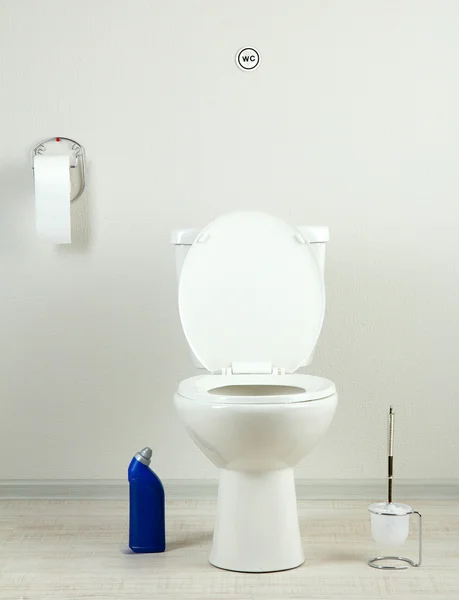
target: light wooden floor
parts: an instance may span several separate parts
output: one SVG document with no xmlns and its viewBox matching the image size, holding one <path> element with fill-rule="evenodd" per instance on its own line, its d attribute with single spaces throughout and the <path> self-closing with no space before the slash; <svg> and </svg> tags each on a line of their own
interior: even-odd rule
<svg viewBox="0 0 459 600">
<path fill-rule="evenodd" d="M 411 502 L 424 516 L 424 565 L 420 568 L 397 572 L 384 572 L 369 568 L 365 561 L 376 552 L 370 534 L 366 501 L 299 501 L 299 511 L 306 561 L 302 567 L 290 571 L 267 574 L 242 574 L 218 570 L 207 563 L 211 540 L 215 502 L 210 500 L 170 501 L 167 508 L 167 552 L 155 555 L 133 555 L 126 550 L 127 530 L 127 503 L 120 501 L 0 501 L 0 598 L 11 600 L 60 599 L 147 600 L 167 598 L 194 600 L 206 598 L 278 600 L 288 598 L 315 599 L 381 599 L 401 600 L 416 598 L 424 600 L 459 599 L 459 502 Z M 411 539 L 403 549 L 404 555 L 415 556 L 414 523 Z"/>
</svg>

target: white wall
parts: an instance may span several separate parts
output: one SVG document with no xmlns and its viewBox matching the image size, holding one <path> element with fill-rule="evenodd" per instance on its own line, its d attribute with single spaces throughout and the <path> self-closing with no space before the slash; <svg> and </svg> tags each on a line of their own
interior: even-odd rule
<svg viewBox="0 0 459 600">
<path fill-rule="evenodd" d="M 459 136 L 459 3 L 455 0 L 312 0 L 308 1 L 122 0 L 0 0 L 0 478 L 123 478 L 132 453 L 148 443 L 156 452 L 154 466 L 163 478 L 214 478 L 217 471 L 189 440 L 173 409 L 172 396 L 177 382 L 192 372 L 176 309 L 174 254 L 167 237 L 175 226 L 201 226 L 217 215 L 234 208 L 264 209 L 298 224 L 329 224 L 332 236 L 327 258 L 328 313 L 313 371 L 336 381 L 341 402 L 330 432 L 297 473 L 304 478 L 372 478 L 385 475 L 385 415 L 389 402 L 397 408 L 397 475 L 408 478 L 459 478 L 459 262 Z M 40 139 L 55 135 L 72 136 L 85 146 L 89 162 L 88 191 L 73 207 L 74 242 L 70 247 L 51 247 L 35 238 L 31 149 Z M 264 62 L 255 73 L 243 73 L 234 65 L 234 53 L 244 44 L 258 46 Z"/>
</svg>

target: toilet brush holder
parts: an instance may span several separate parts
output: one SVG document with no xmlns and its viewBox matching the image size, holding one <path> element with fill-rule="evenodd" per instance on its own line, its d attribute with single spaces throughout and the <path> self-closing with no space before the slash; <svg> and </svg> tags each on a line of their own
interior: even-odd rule
<svg viewBox="0 0 459 600">
<path fill-rule="evenodd" d="M 415 567 L 421 566 L 422 554 L 422 515 L 410 506 L 406 504 L 387 502 L 373 503 L 368 507 L 371 517 L 371 529 L 373 538 L 379 545 L 389 545 L 394 546 L 403 545 L 407 538 L 409 533 L 409 525 L 410 515 L 417 514 L 419 518 L 418 541 L 418 561 L 416 562 L 409 558 L 398 556 L 380 556 L 370 559 L 368 563 L 370 567 L 386 570 L 399 570 L 408 568 L 408 565 Z M 393 561 L 407 564 L 389 565 L 383 563 L 389 561 Z"/>
</svg>

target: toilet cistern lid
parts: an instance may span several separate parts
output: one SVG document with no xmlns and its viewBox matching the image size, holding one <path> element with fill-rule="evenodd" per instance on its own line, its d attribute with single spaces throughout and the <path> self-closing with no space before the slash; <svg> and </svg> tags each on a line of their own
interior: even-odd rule
<svg viewBox="0 0 459 600">
<path fill-rule="evenodd" d="M 179 286 L 179 311 L 184 332 L 193 353 L 210 372 L 223 372 L 227 371 L 251 373 L 270 372 L 275 368 L 287 373 L 294 372 L 311 353 L 316 345 L 323 322 L 325 306 L 325 293 L 322 273 L 313 253 L 297 229 L 281 220 L 261 212 L 245 211 L 232 213 L 218 218 L 204 228 L 189 251 L 182 269 Z"/>
</svg>

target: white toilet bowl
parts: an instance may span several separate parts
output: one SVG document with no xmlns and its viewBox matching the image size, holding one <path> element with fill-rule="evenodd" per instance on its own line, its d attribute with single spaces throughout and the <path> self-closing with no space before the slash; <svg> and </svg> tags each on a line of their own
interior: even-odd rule
<svg viewBox="0 0 459 600">
<path fill-rule="evenodd" d="M 330 426 L 337 404 L 337 396 L 334 384 L 328 380 L 313 376 L 292 374 L 273 376 L 240 375 L 236 383 L 235 376 L 212 375 L 195 377 L 182 381 L 173 400 L 190 436 L 209 459 L 221 469 L 217 513 L 210 561 L 214 566 L 230 570 L 252 572 L 265 572 L 289 569 L 299 566 L 304 560 L 298 521 L 293 469 L 311 450 Z"/>
<path fill-rule="evenodd" d="M 258 212 L 240 212 L 221 217 L 202 230 L 187 255 L 180 272 L 179 291 L 179 308 L 183 329 L 193 354 L 211 374 L 189 378 L 180 383 L 174 399 L 179 414 L 192 438 L 205 454 L 221 469 L 217 513 L 210 563 L 220 568 L 238 571 L 257 572 L 278 571 L 297 567 L 304 561 L 297 514 L 293 469 L 310 451 L 329 427 L 337 405 L 336 388 L 330 380 L 294 373 L 311 356 L 321 331 L 325 307 L 325 295 L 322 269 L 307 241 L 299 230 L 276 218 Z"/>
</svg>

